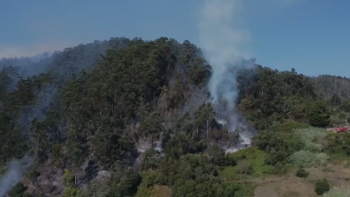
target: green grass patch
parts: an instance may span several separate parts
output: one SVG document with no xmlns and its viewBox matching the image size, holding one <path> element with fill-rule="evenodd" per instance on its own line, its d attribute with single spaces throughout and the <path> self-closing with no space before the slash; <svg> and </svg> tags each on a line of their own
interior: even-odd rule
<svg viewBox="0 0 350 197">
<path fill-rule="evenodd" d="M 242 162 L 246 162 L 251 168 L 251 173 L 247 174 L 250 175 L 258 176 L 269 173 L 273 168 L 272 166 L 268 165 L 265 164 L 266 154 L 265 152 L 257 149 L 258 148 L 252 147 L 248 147 L 250 148 L 243 149 L 238 151 L 234 153 L 229 154 L 229 157 L 232 157 L 238 161 L 238 164 L 235 166 L 230 166 L 223 169 L 220 173 L 221 176 L 231 179 L 241 179 L 246 177 L 246 175 L 242 175 L 240 172 L 240 168 L 242 168 L 242 165 L 238 165 Z"/>
<path fill-rule="evenodd" d="M 246 178 L 246 177 L 241 175 L 238 173 L 238 169 L 237 166 L 228 166 L 226 167 L 222 170 L 219 172 L 219 176 L 223 179 L 228 180 L 238 180 Z"/>
<path fill-rule="evenodd" d="M 235 196 L 244 197 L 249 197 L 254 196 L 254 190 L 256 189 L 257 185 L 253 183 L 249 182 L 245 182 L 241 183 L 238 183 L 239 187 L 240 185 L 240 190 L 238 190 L 235 194 Z"/>
<path fill-rule="evenodd" d="M 347 160 L 349 160 L 350 158 L 349 156 L 342 152 L 334 153 L 329 151 L 325 152 L 330 156 L 330 160 L 328 161 L 333 162 L 337 162 Z"/>
</svg>

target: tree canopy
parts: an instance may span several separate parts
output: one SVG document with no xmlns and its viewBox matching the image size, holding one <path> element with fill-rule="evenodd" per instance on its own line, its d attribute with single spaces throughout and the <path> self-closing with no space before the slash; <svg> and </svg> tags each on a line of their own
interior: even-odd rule
<svg viewBox="0 0 350 197">
<path fill-rule="evenodd" d="M 74 181 L 65 186 L 65 191 L 55 189 L 63 196 L 82 196 L 81 185 L 89 183 L 89 189 L 83 195 L 97 196 L 97 192 L 108 196 L 152 196 L 156 191 L 155 187 L 171 188 L 172 196 L 251 196 L 255 184 L 243 182 L 226 182 L 220 173 L 230 167 L 237 167 L 240 175 L 258 172 L 247 161 L 241 162 L 242 158 L 225 153 L 225 145 L 237 143 L 237 135 L 215 119 L 222 113 L 214 110 L 207 87 L 212 71 L 202 54 L 201 50 L 187 40 L 182 43 L 165 37 L 147 42 L 141 39 L 112 38 L 107 41 L 100 41 L 63 50 L 44 56 L 40 59 L 18 58 L 0 60 L 1 69 L 0 74 L 0 160 L 1 166 L 13 159 L 19 159 L 28 154 L 36 159 L 34 168 L 50 163 L 58 169 L 74 171 Z M 326 127 L 332 124 L 338 124 L 349 118 L 350 98 L 346 91 L 350 83 L 349 79 L 326 75 L 317 77 L 309 77 L 298 73 L 293 69 L 289 71 L 278 71 L 254 63 L 255 68 L 241 69 L 237 75 L 238 90 L 237 111 L 245 117 L 247 124 L 259 131 L 253 142 L 253 150 L 264 156 L 264 165 L 273 167 L 272 172 L 281 172 L 284 165 L 296 151 L 304 151 L 304 142 L 298 136 L 293 134 L 294 129 L 310 126 Z M 103 193 L 97 186 L 94 190 L 92 183 L 98 176 L 95 170 L 89 169 L 95 161 L 99 172 L 111 172 L 109 180 L 104 183 L 97 182 L 105 186 Z M 349 152 L 345 142 L 341 147 L 336 145 L 335 140 L 342 140 L 332 138 L 331 149 Z M 17 194 L 28 189 L 18 184 L 13 192 Z M 36 190 L 32 194 L 38 195 L 46 191 Z"/>
</svg>

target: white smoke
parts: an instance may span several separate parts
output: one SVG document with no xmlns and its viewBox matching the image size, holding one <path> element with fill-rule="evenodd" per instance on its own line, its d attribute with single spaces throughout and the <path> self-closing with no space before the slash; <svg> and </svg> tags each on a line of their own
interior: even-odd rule
<svg viewBox="0 0 350 197">
<path fill-rule="evenodd" d="M 208 87 L 213 97 L 213 103 L 219 113 L 225 120 L 229 126 L 230 132 L 237 129 L 240 133 L 241 140 L 243 145 L 250 145 L 251 133 L 245 123 L 243 118 L 236 112 L 236 103 L 238 94 L 237 81 L 237 72 L 242 69 L 247 69 L 252 68 L 256 65 L 253 62 L 244 60 L 243 56 L 249 56 L 246 49 L 250 39 L 250 35 L 248 31 L 240 27 L 240 22 L 238 19 L 238 14 L 242 9 L 242 0 L 204 0 L 204 5 L 202 9 L 199 26 L 199 42 L 204 52 L 206 58 L 210 64 L 213 71 Z"/>
<path fill-rule="evenodd" d="M 33 162 L 33 158 L 29 157 L 30 156 L 26 156 L 19 160 L 13 160 L 9 163 L 7 167 L 7 171 L 0 178 L 0 197 L 5 196 L 5 194 L 11 190 L 11 188 L 19 182 L 23 176 L 26 170 Z"/>
</svg>

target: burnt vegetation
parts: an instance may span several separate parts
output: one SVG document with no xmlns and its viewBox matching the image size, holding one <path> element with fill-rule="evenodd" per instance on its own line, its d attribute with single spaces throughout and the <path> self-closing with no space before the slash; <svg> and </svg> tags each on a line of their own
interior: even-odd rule
<svg viewBox="0 0 350 197">
<path fill-rule="evenodd" d="M 248 181 L 227 181 L 265 173 L 276 174 L 285 172 L 285 168 L 292 154 L 303 149 L 303 141 L 292 133 L 294 128 L 321 127 L 343 124 L 350 118 L 350 79 L 326 75 L 315 77 L 310 77 L 299 74 L 293 69 L 289 71 L 278 71 L 256 64 L 256 68 L 241 70 L 237 77 L 239 92 L 237 103 L 237 109 L 245 118 L 248 124 L 258 130 L 251 147 L 233 154 L 226 154 L 224 147 L 228 144 L 234 144 L 239 136 L 216 121 L 217 114 L 210 103 L 210 94 L 206 88 L 212 71 L 210 66 L 203 57 L 199 48 L 187 41 L 179 43 L 175 40 L 163 37 L 152 41 L 145 41 L 139 38 L 132 39 L 118 38 L 81 45 L 35 59 L 25 58 L 5 58 L 0 61 L 1 70 L 0 75 L 0 164 L 5 167 L 8 161 L 30 155 L 36 159 L 29 177 L 23 182 L 26 186 L 18 184 L 11 193 L 16 196 L 141 196 L 253 196 L 254 184 Z M 333 152 L 349 155 L 348 134 L 341 136 L 330 136 L 326 137 L 329 154 Z M 44 184 L 45 179 L 58 182 L 62 180 L 62 186 Z M 222 175 L 232 168 L 234 177 Z M 260 158 L 262 163 L 255 163 Z"/>
</svg>

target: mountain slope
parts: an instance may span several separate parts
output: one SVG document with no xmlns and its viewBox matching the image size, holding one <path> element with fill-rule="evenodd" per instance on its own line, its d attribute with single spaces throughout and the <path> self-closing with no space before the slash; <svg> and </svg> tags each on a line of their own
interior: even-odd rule
<svg viewBox="0 0 350 197">
<path fill-rule="evenodd" d="M 206 87 L 213 70 L 203 57 L 199 48 L 187 41 L 180 44 L 175 40 L 162 37 L 151 42 L 140 39 L 113 38 L 108 41 L 100 41 L 67 49 L 57 52 L 38 61 L 30 61 L 26 58 L 1 60 L 0 91 L 0 127 L 1 137 L 0 162 L 5 167 L 8 161 L 22 158 L 26 155 L 35 160 L 23 179 L 21 175 L 8 186 L 12 186 L 19 180 L 25 185 L 17 184 L 10 195 L 80 196 L 153 196 L 156 191 L 179 196 L 253 196 L 254 182 L 225 182 L 220 173 L 231 168 L 242 168 L 241 173 L 249 175 L 251 167 L 241 163 L 246 157 L 237 157 L 237 154 L 225 154 L 225 151 L 238 143 L 241 130 L 231 131 L 218 117 L 230 115 L 225 112 L 225 103 L 218 107 L 210 102 L 211 96 Z M 236 103 L 238 112 L 243 115 L 247 124 L 259 130 L 252 147 L 266 154 L 259 165 L 263 165 L 269 173 L 280 173 L 279 169 L 288 164 L 288 157 L 300 148 L 291 149 L 290 143 L 300 144 L 299 137 L 290 138 L 291 129 L 310 126 L 324 127 L 336 122 L 334 117 L 342 116 L 349 117 L 342 107 L 349 99 L 347 95 L 341 95 L 340 100 L 332 99 L 323 93 L 334 82 L 322 76 L 316 79 L 299 74 L 293 69 L 289 71 L 279 71 L 257 65 L 254 60 L 246 60 L 256 65 L 252 68 L 239 70 L 237 74 L 239 94 Z M 10 187 L 5 187 L 0 195 L 9 191 Z M 346 152 L 345 147 L 336 147 Z M 282 152 L 276 152 L 279 148 Z"/>
</svg>

